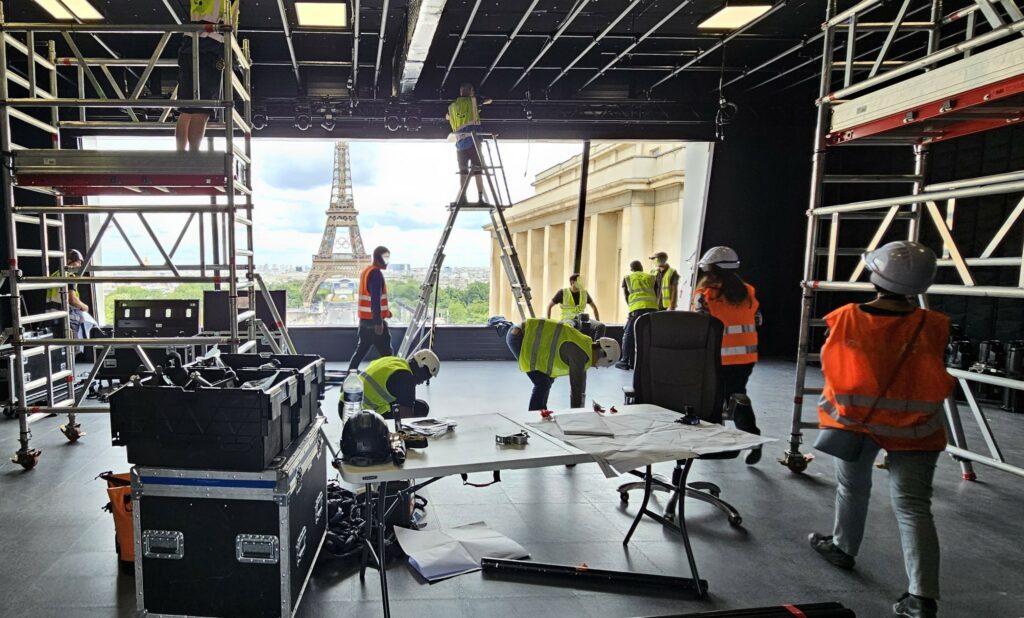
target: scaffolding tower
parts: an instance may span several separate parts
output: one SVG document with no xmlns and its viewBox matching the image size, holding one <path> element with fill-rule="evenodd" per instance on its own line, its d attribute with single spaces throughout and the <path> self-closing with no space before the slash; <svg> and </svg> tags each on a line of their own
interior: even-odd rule
<svg viewBox="0 0 1024 618">
<path fill-rule="evenodd" d="M 979 0 L 965 8 L 943 16 L 941 0 L 900 0 L 892 22 L 868 22 L 864 17 L 884 4 L 883 0 L 863 0 L 838 13 L 835 0 L 827 0 L 823 32 L 823 51 L 814 146 L 792 427 L 789 445 L 779 462 L 796 472 L 804 471 L 811 457 L 800 452 L 804 428 L 817 428 L 817 422 L 804 422 L 804 403 L 816 404 L 823 388 L 808 386 L 808 365 L 821 359 L 816 347 L 822 342 L 829 297 L 875 291 L 865 279 L 860 255 L 894 239 L 920 240 L 923 228 L 942 242 L 938 268 L 955 270 L 954 283 L 935 284 L 917 300 L 925 308 L 930 297 L 946 295 L 1024 299 L 1024 258 L 994 256 L 1024 211 L 1024 171 L 927 185 L 929 144 L 1024 121 L 1021 102 L 1024 97 L 1024 18 L 1014 0 Z M 1024 477 L 1024 469 L 1007 462 L 970 386 L 973 382 L 1024 391 L 1024 381 L 949 368 L 971 412 L 988 452 L 969 450 L 955 393 L 944 405 L 950 443 L 946 450 L 960 463 L 963 479 L 975 480 L 974 462 Z M 957 204 L 958 199 L 1011 194 L 1018 201 L 983 251 L 977 256 L 964 255 L 951 233 L 962 220 L 969 219 L 971 204 Z M 905 173 L 849 173 L 842 165 L 842 150 L 859 146 L 878 147 L 878 161 L 903 161 Z M 976 270 L 993 268 L 1017 270 L 1016 285 L 977 285 Z M 894 41 L 912 40 L 921 38 L 915 52 L 891 59 Z M 858 43 L 872 33 L 885 39 L 868 54 L 858 53 Z M 867 184 L 874 199 L 849 202 L 850 191 L 862 191 Z M 911 23 L 906 16 L 927 9 L 928 21 Z M 943 48 L 941 44 L 947 25 L 956 43 Z"/>
<path fill-rule="evenodd" d="M 253 258 L 251 140 L 251 60 L 247 41 L 238 42 L 231 23 L 215 26 L 224 42 L 223 99 L 199 100 L 198 76 L 194 75 L 195 92 L 145 95 L 154 68 L 174 63 L 160 58 L 173 35 L 192 36 L 193 71 L 198 72 L 199 32 L 208 31 L 208 24 L 125 25 L 66 23 L 5 23 L 0 4 L 0 152 L 5 160 L 1 174 L 9 260 L 2 279 L 10 309 L 10 326 L 1 337 L 13 346 L 14 374 L 9 378 L 15 398 L 21 445 L 11 460 L 29 470 L 37 464 L 41 452 L 31 447 L 31 425 L 52 413 L 68 413 L 62 430 L 71 442 L 83 435 L 76 416 L 82 413 L 109 413 L 109 407 L 82 405 L 111 347 L 135 348 L 144 367 L 154 368 L 144 351 L 144 346 L 225 345 L 233 352 L 254 350 L 259 332 L 275 351 L 295 351 L 263 281 L 255 271 Z M 226 335 L 173 338 L 142 337 L 83 340 L 70 336 L 68 283 L 204 283 L 228 290 L 230 332 Z M 223 136 L 223 150 L 215 150 L 212 137 L 207 152 L 192 153 L 61 149 L 62 130 L 87 131 L 106 135 L 175 130 L 170 111 L 180 106 L 216 109 L 222 120 L 210 123 L 209 131 Z M 75 35 L 153 37 L 158 40 L 149 59 L 85 58 L 75 41 Z M 96 215 L 100 221 L 77 272 L 68 271 L 66 261 L 65 218 L 67 214 Z M 161 264 L 145 264 L 118 220 L 118 215 L 136 217 L 162 258 Z M 124 239 L 137 264 L 92 264 L 101 242 L 114 229 Z M 278 346 L 266 325 L 256 318 L 255 303 L 239 314 L 239 292 L 253 300 L 258 285 L 281 332 L 283 346 Z M 161 242 L 146 216 L 168 213 L 189 215 L 172 246 Z M 80 389 L 75 388 L 74 350 L 85 342 L 99 347 L 94 368 Z M 60 310 L 28 312 L 25 294 L 58 289 Z M 199 264 L 182 264 L 174 258 L 190 229 L 198 233 Z M 11 122 L 19 123 L 19 136 L 37 130 L 49 135 L 53 148 L 43 149 L 15 143 Z M 24 360 L 39 353 L 47 355 L 46 374 L 31 381 L 25 377 Z M 117 66 L 143 69 L 130 93 L 110 71 Z M 76 199 L 106 195 L 131 195 L 135 203 L 127 205 L 99 205 Z M 58 337 L 43 339 L 29 337 L 25 327 L 59 322 Z M 49 362 L 49 347 L 67 347 L 69 367 L 56 373 Z M 153 197 L 207 196 L 210 203 L 159 204 Z M 45 406 L 29 404 L 28 392 L 46 386 Z M 27 191 L 48 196 L 46 205 L 24 204 Z M 62 96 L 59 79 L 69 80 L 78 89 L 75 97 Z M 20 243 L 30 235 L 38 236 L 39 248 L 25 248 Z M 66 398 L 55 393 L 55 385 L 67 382 Z M 57 57 L 58 40 L 72 55 Z M 147 120 L 148 113 L 159 114 L 158 120 Z"/>
</svg>

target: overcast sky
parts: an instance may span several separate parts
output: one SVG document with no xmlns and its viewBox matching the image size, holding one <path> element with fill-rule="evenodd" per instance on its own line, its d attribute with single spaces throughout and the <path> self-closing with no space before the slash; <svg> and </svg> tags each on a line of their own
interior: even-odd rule
<svg viewBox="0 0 1024 618">
<path fill-rule="evenodd" d="M 390 247 L 393 262 L 424 266 L 431 258 L 448 215 L 445 205 L 453 200 L 459 184 L 453 144 L 437 141 L 350 142 L 354 194 L 363 240 L 368 252 L 381 243 Z M 309 265 L 321 239 L 331 192 L 334 141 L 308 139 L 286 140 L 253 140 L 256 264 Z M 532 196 L 531 182 L 537 173 L 580 152 L 580 143 L 502 142 L 501 152 L 513 201 Z M 489 220 L 486 213 L 462 213 L 446 249 L 446 266 L 489 266 L 490 238 L 480 227 Z M 163 260 L 136 216 L 117 215 L 120 222 L 142 258 L 155 265 Z M 123 150 L 173 149 L 172 139 L 99 138 L 98 148 Z M 169 250 L 185 222 L 187 215 L 154 215 L 148 217 L 163 245 Z M 102 261 L 107 264 L 129 264 L 135 260 L 112 227 L 103 243 Z M 174 260 L 179 263 L 198 263 L 198 236 L 194 226 L 182 241 Z M 101 203 L 134 203 L 132 198 L 103 198 Z M 159 200 L 166 203 L 183 203 L 183 198 Z"/>
</svg>

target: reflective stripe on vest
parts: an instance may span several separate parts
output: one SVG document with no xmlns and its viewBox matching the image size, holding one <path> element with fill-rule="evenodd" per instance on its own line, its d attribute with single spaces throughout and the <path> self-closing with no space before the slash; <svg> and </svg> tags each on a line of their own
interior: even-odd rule
<svg viewBox="0 0 1024 618">
<path fill-rule="evenodd" d="M 722 357 L 730 356 L 734 356 L 752 354 L 757 354 L 757 345 L 752 346 L 737 346 L 722 348 L 721 353 Z"/>
<path fill-rule="evenodd" d="M 411 371 L 408 361 L 396 356 L 385 356 L 377 359 L 370 363 L 365 372 L 358 372 L 364 386 L 364 394 L 367 407 L 380 414 L 385 414 L 391 410 L 391 404 L 397 400 L 386 388 L 387 382 L 391 376 L 400 371 Z"/>
<path fill-rule="evenodd" d="M 659 290 L 660 294 L 658 297 L 660 309 L 670 309 L 672 304 L 672 289 L 671 282 L 677 273 L 672 267 L 668 267 L 664 272 L 661 279 L 661 284 Z M 656 268 L 650 272 L 653 278 L 654 276 L 656 282 L 660 270 Z"/>
<path fill-rule="evenodd" d="M 592 363 L 590 351 L 593 343 L 590 337 L 559 321 L 533 318 L 523 323 L 523 343 L 519 358 L 520 370 L 524 372 L 537 371 L 554 378 L 569 374 L 569 365 L 561 358 L 560 349 L 563 344 L 569 343 L 577 346 L 588 354 L 585 368 L 589 369 Z"/>
<path fill-rule="evenodd" d="M 932 415 L 925 423 L 909 427 L 898 427 L 873 423 L 865 424 L 853 419 L 841 415 L 836 407 L 823 394 L 817 405 L 839 423 L 847 427 L 861 429 L 866 432 L 876 435 L 893 438 L 903 438 L 914 439 L 927 437 L 944 428 L 942 418 L 938 413 L 942 408 L 942 404 L 921 401 L 880 399 L 876 409 L 888 411 L 905 412 L 922 412 Z M 857 395 L 836 395 L 839 405 L 856 405 L 869 408 L 874 401 L 873 397 Z M 842 402 L 844 398 L 850 401 L 865 402 L 855 404 Z"/>
<path fill-rule="evenodd" d="M 375 270 L 379 270 L 378 266 L 372 264 L 364 268 L 360 276 L 360 280 L 358 296 L 358 319 L 373 320 L 372 299 L 368 289 L 368 277 Z M 380 304 L 381 318 L 384 319 L 392 317 L 389 307 L 386 281 L 383 282 L 381 291 Z"/>
<path fill-rule="evenodd" d="M 733 325 L 725 327 L 723 334 L 728 335 L 732 334 L 753 333 L 757 331 L 756 323 L 749 323 L 751 324 Z M 754 347 L 756 351 L 756 346 L 754 346 Z"/>
<path fill-rule="evenodd" d="M 480 125 L 479 111 L 476 102 L 475 97 L 458 97 L 448 106 L 448 115 L 451 128 L 453 132 L 458 133 L 469 126 Z"/>
<path fill-rule="evenodd" d="M 702 298 L 709 314 L 723 323 L 723 332 L 721 353 L 723 365 L 751 364 L 758 362 L 758 336 L 756 322 L 756 317 L 759 307 L 755 289 L 748 284 L 744 284 L 747 290 L 747 299 L 735 304 L 731 303 L 723 296 L 719 287 L 715 286 L 698 288 L 694 294 L 695 299 Z"/>
<path fill-rule="evenodd" d="M 561 316 L 561 320 L 566 321 L 570 321 L 585 311 L 587 305 L 588 299 L 587 291 L 581 285 L 579 288 L 579 302 L 574 302 L 571 288 L 564 288 L 562 291 Z"/>
<path fill-rule="evenodd" d="M 630 312 L 644 309 L 658 309 L 659 307 L 656 294 L 654 288 L 654 279 L 648 273 L 640 272 L 633 272 L 623 280 L 627 289 L 627 297 L 628 309 Z"/>
</svg>

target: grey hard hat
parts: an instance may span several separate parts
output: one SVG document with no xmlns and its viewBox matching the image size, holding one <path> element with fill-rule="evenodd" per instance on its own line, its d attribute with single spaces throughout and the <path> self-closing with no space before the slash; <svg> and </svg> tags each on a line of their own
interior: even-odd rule
<svg viewBox="0 0 1024 618">
<path fill-rule="evenodd" d="M 80 262 L 84 260 L 82 253 L 76 249 L 70 249 L 67 253 L 66 258 L 66 262 L 70 263 L 75 262 Z"/>
<path fill-rule="evenodd" d="M 910 241 L 894 241 L 863 255 L 862 259 L 867 269 L 871 272 L 870 281 L 883 290 L 908 296 L 920 294 L 926 291 L 933 281 L 936 273 L 936 257 L 933 251 L 922 244 Z"/>
<path fill-rule="evenodd" d="M 705 269 L 713 265 L 725 270 L 734 270 L 740 268 L 740 260 L 736 251 L 729 247 L 725 246 L 717 246 L 708 250 L 701 258 L 699 262 L 699 267 Z"/>
</svg>

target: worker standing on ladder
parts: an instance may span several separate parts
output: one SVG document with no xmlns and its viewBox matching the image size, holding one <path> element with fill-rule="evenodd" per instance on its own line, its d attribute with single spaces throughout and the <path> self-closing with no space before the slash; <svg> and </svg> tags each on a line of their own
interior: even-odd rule
<svg viewBox="0 0 1024 618">
<path fill-rule="evenodd" d="M 702 275 L 697 284 L 692 303 L 693 311 L 711 316 L 722 322 L 724 328 L 721 349 L 721 363 L 718 388 L 721 400 L 725 402 L 737 429 L 760 436 L 751 402 L 747 394 L 747 384 L 758 358 L 758 328 L 763 321 L 754 287 L 742 280 L 737 273 L 740 263 L 738 254 L 728 246 L 711 247 L 702 257 L 698 265 Z M 756 464 L 761 459 L 762 449 L 759 445 L 751 450 L 745 460 L 748 465 Z"/>
<path fill-rule="evenodd" d="M 199 100 L 219 100 L 222 96 L 222 74 L 224 67 L 224 35 L 216 30 L 217 26 L 228 24 L 234 25 L 238 24 L 239 0 L 190 0 L 190 19 L 192 24 L 207 24 L 207 30 L 196 33 L 186 33 L 178 50 L 178 100 L 195 100 L 192 37 L 199 36 L 198 66 L 199 84 Z M 176 150 L 197 152 L 205 135 L 207 124 L 214 110 L 210 108 L 181 107 L 175 130 Z"/>
<path fill-rule="evenodd" d="M 386 319 L 392 317 L 389 307 L 386 282 L 383 273 L 387 268 L 390 258 L 390 252 L 385 246 L 377 246 L 373 253 L 373 262 L 361 271 L 358 296 L 358 311 L 359 325 L 356 349 L 350 361 L 349 371 L 356 370 L 371 347 L 376 349 L 380 357 L 392 356 L 391 336 Z"/>
<path fill-rule="evenodd" d="M 623 333 L 622 358 L 615 366 L 620 369 L 633 370 L 636 350 L 633 335 L 636 321 L 640 316 L 657 311 L 659 307 L 655 287 L 654 278 L 651 274 L 644 272 L 642 262 L 635 260 L 630 263 L 630 274 L 623 279 L 622 288 L 629 311 Z"/>
<path fill-rule="evenodd" d="M 592 367 L 609 367 L 619 358 L 621 350 L 617 341 L 609 338 L 600 338 L 597 342 L 563 322 L 544 319 L 530 319 L 516 327 L 507 323 L 506 343 L 519 361 L 519 369 L 527 374 L 533 385 L 529 406 L 530 410 L 546 409 L 551 387 L 556 378 L 567 375 L 570 379 L 570 408 L 583 408 L 586 392 L 586 371 Z"/>
<path fill-rule="evenodd" d="M 955 385 L 945 366 L 944 353 L 950 331 L 948 316 L 916 307 L 909 299 L 927 291 L 936 273 L 936 257 L 930 249 L 916 242 L 895 241 L 866 254 L 862 257 L 878 296 L 868 304 L 846 304 L 824 318 L 830 333 L 820 353 L 825 384 L 818 406 L 820 432 L 814 447 L 835 456 L 837 488 L 834 525 L 832 535 L 811 534 L 808 541 L 831 565 L 852 570 L 865 532 L 875 457 L 880 449 L 887 450 L 887 468 L 892 505 L 896 515 L 909 587 L 893 606 L 894 615 L 909 618 L 933 618 L 938 615 L 940 547 L 931 509 L 934 474 L 938 458 L 947 443 L 942 405 Z"/>
<path fill-rule="evenodd" d="M 392 407 L 397 405 L 401 419 L 426 417 L 429 413 L 429 406 L 426 402 L 415 397 L 417 385 L 422 384 L 438 375 L 440 362 L 436 354 L 427 348 L 416 352 L 408 361 L 398 356 L 385 356 L 371 362 L 366 371 L 359 374 L 363 384 L 365 396 L 365 408 L 375 411 L 388 419 L 392 418 Z M 339 397 L 339 416 L 341 416 L 344 403 L 342 393 Z"/>
<path fill-rule="evenodd" d="M 553 296 L 547 308 L 546 317 L 550 320 L 552 309 L 556 306 L 560 306 L 560 321 L 570 325 L 592 338 L 597 339 L 604 336 L 605 326 L 600 321 L 598 309 L 593 299 L 580 281 L 580 273 L 575 273 L 569 276 L 569 287 L 561 289 Z M 594 320 L 590 320 L 586 313 L 588 304 L 593 310 Z"/>
<path fill-rule="evenodd" d="M 676 270 L 668 264 L 668 255 L 664 252 L 659 252 L 649 258 L 656 261 L 656 267 L 650 273 L 655 279 L 655 288 L 660 310 L 677 310 L 677 303 L 679 276 Z"/>
<path fill-rule="evenodd" d="M 455 139 L 460 182 L 457 197 L 458 205 L 467 205 L 466 194 L 468 175 L 474 176 L 478 194 L 478 203 L 485 203 L 482 173 L 482 163 L 477 149 L 474 134 L 481 128 L 479 106 L 492 103 L 490 99 L 485 99 L 478 105 L 473 84 L 463 82 L 460 86 L 460 96 L 449 105 L 446 118 L 449 122 Z"/>
</svg>

